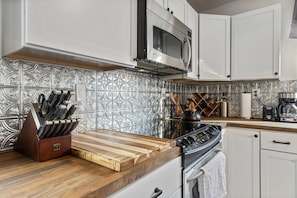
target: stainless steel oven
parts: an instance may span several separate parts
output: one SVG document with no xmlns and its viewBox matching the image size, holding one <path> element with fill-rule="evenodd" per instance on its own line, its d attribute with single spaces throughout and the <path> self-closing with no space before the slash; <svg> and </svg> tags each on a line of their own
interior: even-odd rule
<svg viewBox="0 0 297 198">
<path fill-rule="evenodd" d="M 196 122 L 186 123 L 182 122 L 184 126 L 190 129 L 191 132 L 183 135 L 177 138 L 177 145 L 182 147 L 182 156 L 183 178 L 183 198 L 200 198 L 198 183 L 199 178 L 203 173 L 201 168 L 207 164 L 213 159 L 216 154 L 222 150 L 222 130 L 221 126 L 213 125 L 205 125 L 199 124 L 198 128 Z M 219 170 L 225 173 L 224 168 Z M 219 181 L 215 184 L 221 184 L 221 181 Z M 219 167 L 218 164 L 215 165 Z M 225 163 L 225 161 L 222 162 Z"/>
<path fill-rule="evenodd" d="M 214 157 L 221 151 L 222 147 L 222 134 L 224 131 L 221 126 L 215 125 L 205 124 L 201 124 L 200 121 L 183 121 L 180 119 L 171 119 L 167 120 L 161 120 L 156 124 L 157 130 L 151 130 L 157 132 L 150 135 L 162 138 L 175 139 L 176 141 L 176 145 L 181 147 L 182 155 L 182 185 L 182 192 L 183 198 L 199 198 L 198 181 L 199 178 L 203 173 L 200 168 L 205 169 L 205 165 L 211 162 L 217 162 Z M 220 169 L 224 173 L 225 173 L 225 169 Z M 223 180 L 219 180 L 223 182 Z"/>
<path fill-rule="evenodd" d="M 188 167 L 183 170 L 183 197 L 186 198 L 198 198 L 200 197 L 198 184 L 198 180 L 204 173 L 201 169 L 204 165 L 208 163 L 214 156 L 218 154 L 218 152 L 221 152 L 221 144 L 218 144 L 209 151 L 198 159 Z"/>
<path fill-rule="evenodd" d="M 137 55 L 138 67 L 148 71 L 155 72 L 160 75 L 165 75 L 183 73 L 190 71 L 192 71 L 192 66 L 191 62 L 192 58 L 192 47 L 191 40 L 192 36 L 191 29 L 189 28 L 156 2 L 152 0 L 138 0 L 138 21 L 137 26 L 138 30 L 137 35 Z"/>
</svg>

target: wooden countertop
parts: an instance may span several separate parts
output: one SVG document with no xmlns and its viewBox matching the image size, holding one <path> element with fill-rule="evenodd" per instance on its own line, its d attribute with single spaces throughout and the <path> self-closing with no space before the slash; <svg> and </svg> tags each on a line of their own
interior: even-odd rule
<svg viewBox="0 0 297 198">
<path fill-rule="evenodd" d="M 270 121 L 264 121 L 260 119 L 246 119 L 227 117 L 228 118 L 218 117 L 210 117 L 208 118 L 202 118 L 201 122 L 204 123 L 221 123 L 227 127 L 235 127 L 250 128 L 266 130 L 272 130 L 290 132 L 297 132 L 297 123 L 276 122 Z"/>
<path fill-rule="evenodd" d="M 105 197 L 110 194 L 125 186 L 158 167 L 175 158 L 180 156 L 180 147 L 173 147 L 150 158 L 126 170 L 118 172 L 112 170 L 91 162 L 69 155 L 43 162 L 37 162 L 23 156 L 23 155 L 13 151 L 12 152 L 0 153 L 0 197 L 74 197 Z"/>
</svg>

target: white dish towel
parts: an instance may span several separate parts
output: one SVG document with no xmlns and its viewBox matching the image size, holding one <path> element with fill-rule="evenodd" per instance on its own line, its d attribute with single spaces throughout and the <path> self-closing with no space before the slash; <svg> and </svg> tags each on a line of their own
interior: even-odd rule
<svg viewBox="0 0 297 198">
<path fill-rule="evenodd" d="M 198 183 L 199 197 L 202 198 L 223 198 L 227 193 L 226 188 L 226 184 L 225 163 L 225 156 L 223 152 L 220 152 L 214 156 L 208 163 L 204 165 L 201 169 L 204 173 L 198 178 Z"/>
</svg>

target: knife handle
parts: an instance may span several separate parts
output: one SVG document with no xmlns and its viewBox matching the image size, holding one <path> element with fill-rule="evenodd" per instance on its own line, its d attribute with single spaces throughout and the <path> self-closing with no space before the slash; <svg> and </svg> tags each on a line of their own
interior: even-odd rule
<svg viewBox="0 0 297 198">
<path fill-rule="evenodd" d="M 70 128 L 66 131 L 65 131 L 64 135 L 67 135 L 71 133 L 77 126 L 80 121 L 79 117 L 78 119 L 77 119 L 73 122 L 71 123 Z"/>
<path fill-rule="evenodd" d="M 69 101 L 72 95 L 76 94 L 75 93 L 74 91 L 68 90 L 66 94 L 64 96 L 64 100 Z"/>
<path fill-rule="evenodd" d="M 71 117 L 74 113 L 78 107 L 78 105 L 72 105 L 67 112 L 65 116 L 66 119 L 70 119 Z"/>
<path fill-rule="evenodd" d="M 70 123 L 71 125 L 71 120 L 66 119 L 65 122 L 64 126 L 63 127 L 60 131 L 59 133 L 61 136 L 65 134 L 65 131 L 67 131 L 69 127 Z"/>
<path fill-rule="evenodd" d="M 60 131 L 61 131 L 61 129 L 64 125 L 66 122 L 65 120 L 59 120 L 58 119 L 59 123 L 56 127 L 52 135 L 52 137 L 58 136 Z"/>
<path fill-rule="evenodd" d="M 53 126 L 52 124 L 49 130 L 45 135 L 46 138 L 53 137 L 53 134 L 59 123 L 59 121 L 55 121 L 57 120 L 53 121 Z"/>
<path fill-rule="evenodd" d="M 47 100 L 51 108 L 53 106 L 56 101 L 56 100 L 59 94 L 60 96 L 61 92 L 62 91 L 56 90 L 52 90 L 51 94 L 49 95 L 48 100 Z"/>
<path fill-rule="evenodd" d="M 43 139 L 46 135 L 50 129 L 53 124 L 53 122 L 51 121 L 45 121 L 44 125 L 39 129 L 38 134 L 39 139 Z"/>
<path fill-rule="evenodd" d="M 61 117 L 67 109 L 67 106 L 66 105 L 62 105 L 62 104 L 58 106 L 54 111 L 51 117 L 51 120 L 56 120 L 60 118 L 61 118 Z"/>
</svg>

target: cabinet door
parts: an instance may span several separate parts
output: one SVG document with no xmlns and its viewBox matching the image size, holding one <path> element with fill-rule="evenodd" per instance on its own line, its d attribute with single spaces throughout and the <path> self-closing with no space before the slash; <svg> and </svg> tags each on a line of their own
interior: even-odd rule
<svg viewBox="0 0 297 198">
<path fill-rule="evenodd" d="M 181 175 L 181 157 L 178 157 L 155 170 L 144 176 L 108 197 L 111 198 L 129 198 L 127 197 L 151 198 L 156 188 L 162 190 L 162 193 L 159 198 L 164 197 L 181 198 L 182 194 L 181 193 L 181 184 L 182 180 Z"/>
<path fill-rule="evenodd" d="M 218 15 L 200 14 L 199 17 L 199 75 L 199 79 L 204 80 L 230 80 L 230 16 Z"/>
<path fill-rule="evenodd" d="M 227 128 L 227 186 L 228 198 L 259 198 L 260 194 L 260 179 L 259 174 L 260 164 L 259 160 L 260 154 L 260 140 L 259 136 L 260 132 L 256 130 L 245 129 L 241 128 Z"/>
<path fill-rule="evenodd" d="M 167 3 L 168 9 L 169 7 L 170 12 L 172 12 L 172 14 L 182 22 L 185 23 L 186 16 L 186 12 L 187 2 L 183 0 L 168 0 Z"/>
<path fill-rule="evenodd" d="M 45 48 L 74 53 L 130 65 L 136 64 L 133 60 L 136 56 L 136 24 L 137 0 L 122 1 L 112 0 L 107 1 L 103 0 L 91 0 L 87 1 L 79 0 L 31 0 L 26 2 L 26 33 L 24 37 L 26 44 L 31 44 L 35 46 L 40 46 Z"/>
<path fill-rule="evenodd" d="M 232 37 L 231 68 L 232 80 L 268 79 L 277 79 L 279 76 L 279 57 L 280 49 L 279 51 L 280 37 L 280 6 L 279 4 L 232 16 Z"/>
<path fill-rule="evenodd" d="M 261 198 L 278 198 L 280 197 L 285 198 L 297 198 L 297 155 L 267 150 L 262 149 L 261 154 Z"/>
<path fill-rule="evenodd" d="M 166 8 L 165 2 L 164 1 L 166 0 L 153 0 L 156 2 L 162 6 L 162 7 Z"/>
<path fill-rule="evenodd" d="M 185 74 L 185 78 L 190 79 L 196 80 L 199 78 L 197 77 L 198 71 L 198 14 L 188 3 L 187 8 L 187 19 L 186 23 L 188 27 L 192 30 L 192 60 L 191 65 L 192 71 Z"/>
<path fill-rule="evenodd" d="M 2 31 L 2 2 L 2 1 L 0 1 L 0 27 Z M 0 42 L 0 57 L 2 57 L 2 32 L 1 30 L 0 32 L 0 39 L 1 37 Z"/>
</svg>

